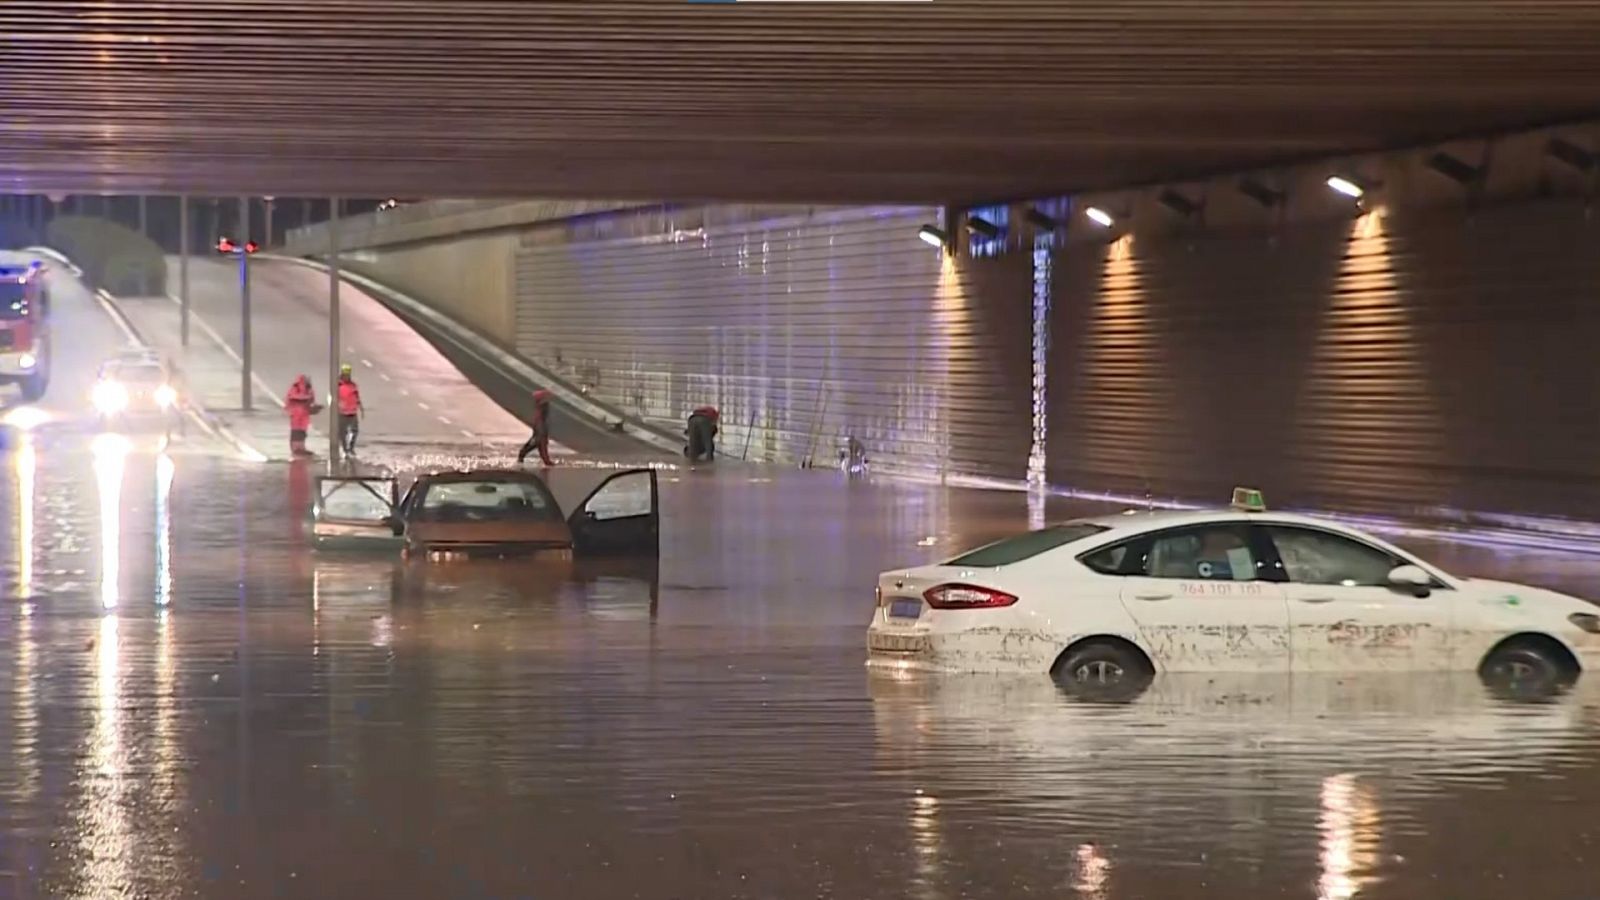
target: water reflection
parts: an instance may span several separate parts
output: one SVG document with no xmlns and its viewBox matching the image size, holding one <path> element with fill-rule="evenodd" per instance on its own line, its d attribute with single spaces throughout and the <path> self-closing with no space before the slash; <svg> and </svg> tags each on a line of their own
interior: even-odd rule
<svg viewBox="0 0 1600 900">
<path fill-rule="evenodd" d="M 156 463 L 156 603 L 163 608 L 171 603 L 173 586 L 172 561 L 172 535 L 171 492 L 175 471 L 173 458 L 163 451 L 158 457 Z"/>
<path fill-rule="evenodd" d="M 1320 826 L 1322 834 L 1321 861 L 1322 871 L 1318 884 L 1318 900 L 1350 900 L 1374 879 L 1368 874 L 1377 863 L 1380 838 L 1378 801 L 1375 792 L 1351 773 L 1343 773 L 1325 778 L 1322 785 Z"/>
<path fill-rule="evenodd" d="M 31 600 L 33 593 L 35 542 L 35 506 L 34 502 L 37 456 L 32 433 L 24 432 L 14 455 L 13 462 L 16 484 L 18 534 L 17 547 L 17 597 L 24 602 L 22 608 L 25 615 L 31 613 Z"/>
<path fill-rule="evenodd" d="M 119 601 L 122 485 L 129 445 L 125 436 L 106 433 L 96 437 L 92 446 L 100 502 L 101 602 L 105 609 L 114 609 Z"/>
<path fill-rule="evenodd" d="M 85 889 L 80 894 L 86 897 L 126 896 L 132 886 L 134 831 L 129 814 L 129 758 L 124 739 L 121 705 L 122 689 L 121 654 L 118 616 L 109 613 L 100 619 L 94 659 L 95 701 L 87 770 L 79 782 L 81 793 L 76 802 L 79 820 L 77 857 Z"/>
<path fill-rule="evenodd" d="M 1087 900 L 1104 900 L 1109 896 L 1108 887 L 1112 865 L 1096 843 L 1089 842 L 1078 845 L 1075 854 L 1076 870 L 1073 883 L 1073 887 L 1078 896 Z"/>
</svg>

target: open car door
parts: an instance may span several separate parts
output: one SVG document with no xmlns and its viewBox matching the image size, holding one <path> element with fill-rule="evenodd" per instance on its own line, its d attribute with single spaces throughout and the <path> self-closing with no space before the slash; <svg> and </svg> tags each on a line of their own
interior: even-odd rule
<svg viewBox="0 0 1600 900">
<path fill-rule="evenodd" d="M 393 478 L 320 476 L 316 480 L 316 499 L 312 512 L 312 533 L 315 546 L 329 548 L 360 548 L 387 549 L 399 546 L 401 539 L 396 533 L 397 484 Z"/>
<path fill-rule="evenodd" d="M 594 556 L 659 556 L 659 496 L 657 474 L 654 469 L 637 469 L 615 473 L 602 482 L 569 516 L 568 523 L 573 539 L 575 555 Z"/>
</svg>

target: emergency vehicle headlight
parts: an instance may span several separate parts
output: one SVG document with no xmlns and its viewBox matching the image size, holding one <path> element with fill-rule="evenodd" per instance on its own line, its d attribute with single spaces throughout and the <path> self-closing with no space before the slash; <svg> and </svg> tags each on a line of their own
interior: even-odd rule
<svg viewBox="0 0 1600 900">
<path fill-rule="evenodd" d="M 97 410 L 105 415 L 120 412 L 128 406 L 128 395 L 124 386 L 117 382 L 109 380 L 105 380 L 96 383 L 92 395 L 93 402 Z"/>
<path fill-rule="evenodd" d="M 23 369 L 32 369 L 36 366 L 38 361 L 35 355 L 31 353 L 23 353 L 19 358 L 19 367 Z"/>
<path fill-rule="evenodd" d="M 176 390 L 170 384 L 163 384 L 154 391 L 154 398 L 158 406 L 163 409 L 170 409 L 177 403 L 178 397 Z"/>
</svg>

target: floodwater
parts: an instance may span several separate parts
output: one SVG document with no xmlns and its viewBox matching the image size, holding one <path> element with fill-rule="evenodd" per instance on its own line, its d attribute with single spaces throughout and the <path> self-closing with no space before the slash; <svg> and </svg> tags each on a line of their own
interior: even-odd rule
<svg viewBox="0 0 1600 900">
<path fill-rule="evenodd" d="M 161 453 L 141 444 L 40 435 L 0 457 L 0 897 L 881 898 L 1473 898 L 1593 896 L 1600 785 L 1600 679 L 1545 703 L 1496 701 L 1472 677 L 1166 678 L 1130 705 L 1087 705 L 1062 695 L 1048 680 L 869 672 L 862 645 L 877 570 L 933 559 L 1029 523 L 1026 497 L 749 468 L 663 472 L 664 533 L 661 566 L 564 569 L 510 563 L 406 565 L 387 558 L 313 554 L 301 530 L 312 470 Z M 1428 550 L 1460 572 L 1525 579 L 1581 593 L 1600 562 L 1440 545 Z"/>
</svg>

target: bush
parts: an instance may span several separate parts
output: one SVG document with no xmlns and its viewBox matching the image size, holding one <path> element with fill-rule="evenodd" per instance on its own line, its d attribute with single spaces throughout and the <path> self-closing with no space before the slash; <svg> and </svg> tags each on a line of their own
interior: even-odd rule
<svg viewBox="0 0 1600 900">
<path fill-rule="evenodd" d="M 86 279 L 92 287 L 102 288 L 115 294 L 151 296 L 166 293 L 166 263 L 164 251 L 158 244 L 134 230 L 108 220 L 82 216 L 62 216 L 51 221 L 46 229 L 46 243 L 69 258 L 84 271 Z"/>
</svg>

